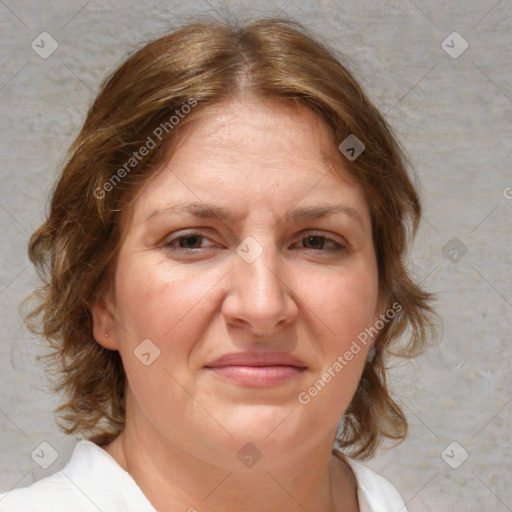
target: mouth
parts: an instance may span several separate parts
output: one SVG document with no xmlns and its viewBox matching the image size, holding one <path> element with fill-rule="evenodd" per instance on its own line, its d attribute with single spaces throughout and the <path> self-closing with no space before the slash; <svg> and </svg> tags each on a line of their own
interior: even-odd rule
<svg viewBox="0 0 512 512">
<path fill-rule="evenodd" d="M 239 352 L 224 355 L 205 365 L 206 369 L 229 381 L 240 385 L 252 387 L 267 387 L 279 385 L 294 379 L 306 370 L 307 366 L 297 357 L 285 352 L 262 353 L 250 352 Z"/>
</svg>

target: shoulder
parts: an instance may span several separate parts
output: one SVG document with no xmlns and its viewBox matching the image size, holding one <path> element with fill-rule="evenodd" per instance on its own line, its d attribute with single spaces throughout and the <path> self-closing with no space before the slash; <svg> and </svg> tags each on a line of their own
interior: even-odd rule
<svg viewBox="0 0 512 512">
<path fill-rule="evenodd" d="M 93 510 L 91 507 L 87 508 L 87 504 L 83 502 L 83 497 L 78 489 L 73 489 L 70 481 L 66 479 L 64 471 L 60 471 L 27 487 L 15 489 L 0 495 L 0 512 L 27 512 L 29 509 L 38 512 L 50 512 L 51 509 L 57 512 L 63 511 L 72 504 L 78 506 L 80 511 L 86 511 Z"/>
<path fill-rule="evenodd" d="M 76 512 L 96 512 L 100 510 L 108 510 L 112 512 L 120 512 L 128 510 L 128 505 L 135 506 L 140 512 L 154 512 L 154 508 L 149 503 L 130 475 L 125 471 L 101 448 L 91 442 L 83 440 L 78 442 L 69 461 L 62 470 L 27 487 L 12 490 L 0 495 L 0 512 L 59 512 L 68 512 L 72 510 Z"/>
<path fill-rule="evenodd" d="M 407 512 L 403 499 L 396 488 L 386 479 L 363 464 L 345 456 L 344 459 L 351 469 L 357 481 L 357 491 L 359 502 L 361 512 Z"/>
</svg>

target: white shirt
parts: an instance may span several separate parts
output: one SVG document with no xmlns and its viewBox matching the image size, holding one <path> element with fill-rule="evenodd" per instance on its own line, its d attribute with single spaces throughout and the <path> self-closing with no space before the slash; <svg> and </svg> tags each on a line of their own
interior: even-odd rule
<svg viewBox="0 0 512 512">
<path fill-rule="evenodd" d="M 12 490 L 0 495 L 0 512 L 156 512 L 133 478 L 102 448 L 87 440 L 82 440 L 77 443 L 70 460 L 61 471 L 40 480 L 27 487 Z M 348 462 L 356 478 L 358 486 L 357 494 L 359 502 L 360 512 L 407 512 L 404 503 L 397 490 L 386 480 L 365 466 L 347 457 Z"/>
</svg>

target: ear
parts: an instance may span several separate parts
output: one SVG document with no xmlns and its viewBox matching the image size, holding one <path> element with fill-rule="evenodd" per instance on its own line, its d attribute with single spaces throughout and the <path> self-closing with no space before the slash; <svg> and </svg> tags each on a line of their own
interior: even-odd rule
<svg viewBox="0 0 512 512">
<path fill-rule="evenodd" d="M 99 297 L 91 309 L 93 324 L 93 335 L 96 341 L 102 346 L 110 350 L 118 350 L 117 329 L 117 323 L 113 311 L 113 301 L 112 301 L 109 293 L 107 292 Z"/>
</svg>

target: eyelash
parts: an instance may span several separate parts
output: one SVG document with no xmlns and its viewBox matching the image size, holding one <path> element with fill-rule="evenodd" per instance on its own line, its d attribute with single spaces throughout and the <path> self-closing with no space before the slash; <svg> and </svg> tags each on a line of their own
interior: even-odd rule
<svg viewBox="0 0 512 512">
<path fill-rule="evenodd" d="M 309 238 L 317 238 L 329 243 L 333 244 L 333 248 L 324 251 L 330 253 L 336 253 L 346 251 L 347 247 L 331 238 L 321 235 L 309 235 L 300 239 L 301 242 Z M 314 251 L 322 249 L 306 248 L 304 249 L 309 249 Z"/>
<path fill-rule="evenodd" d="M 173 244 L 187 238 L 193 238 L 208 239 L 207 236 L 199 232 L 190 232 L 173 238 L 165 243 L 163 247 L 168 250 L 185 251 L 196 251 L 200 249 L 209 249 L 213 246 L 192 248 L 180 247 Z M 347 247 L 333 239 L 323 235 L 310 234 L 301 238 L 299 243 L 309 238 L 313 238 L 322 240 L 324 244 L 328 243 L 332 244 L 333 248 L 325 250 L 324 248 L 320 249 L 304 247 L 304 249 L 316 252 L 337 253 L 343 252 L 348 250 Z"/>
</svg>

